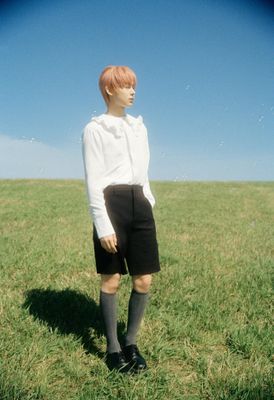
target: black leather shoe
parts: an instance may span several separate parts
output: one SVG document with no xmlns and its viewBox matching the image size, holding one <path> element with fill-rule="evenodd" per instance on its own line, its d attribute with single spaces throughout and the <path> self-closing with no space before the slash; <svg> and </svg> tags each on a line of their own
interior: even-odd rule
<svg viewBox="0 0 274 400">
<path fill-rule="evenodd" d="M 136 344 L 130 344 L 132 345 L 124 346 L 123 350 L 126 360 L 132 368 L 133 368 L 134 372 L 139 372 L 143 371 L 147 369 L 147 365 L 145 360 L 140 353 L 138 348 Z"/>
<path fill-rule="evenodd" d="M 127 362 L 124 354 L 123 351 L 118 352 L 110 353 L 106 352 L 106 363 L 109 369 L 112 370 L 117 370 L 118 372 L 125 373 L 129 372 L 129 371 L 131 367 L 128 362 Z"/>
</svg>

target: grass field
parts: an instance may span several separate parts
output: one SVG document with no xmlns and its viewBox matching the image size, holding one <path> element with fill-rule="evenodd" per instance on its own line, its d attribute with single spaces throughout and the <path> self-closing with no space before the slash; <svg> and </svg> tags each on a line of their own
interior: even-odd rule
<svg viewBox="0 0 274 400">
<path fill-rule="evenodd" d="M 274 182 L 240 183 L 150 182 L 157 203 L 153 210 L 156 223 L 162 271 L 154 276 L 150 299 L 140 331 L 138 344 L 148 363 L 149 369 L 145 375 L 127 377 L 108 370 L 102 359 L 106 344 L 98 309 L 99 289 L 99 277 L 95 271 L 92 238 L 92 225 L 88 210 L 84 182 L 68 180 L 1 180 L 0 185 L 1 267 L 0 306 L 1 325 L 0 334 L 0 400 L 31 400 L 35 399 L 62 400 L 113 399 L 134 400 L 263 399 L 273 399 L 272 385 L 273 339 L 271 321 L 272 285 L 274 258 Z M 123 276 L 119 292 L 119 336 L 123 335 L 126 326 L 127 304 L 131 288 L 130 276 Z"/>
</svg>

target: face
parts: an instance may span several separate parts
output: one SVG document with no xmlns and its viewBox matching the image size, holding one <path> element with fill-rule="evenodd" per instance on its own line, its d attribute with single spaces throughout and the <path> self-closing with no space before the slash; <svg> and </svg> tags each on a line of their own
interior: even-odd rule
<svg viewBox="0 0 274 400">
<path fill-rule="evenodd" d="M 118 88 L 115 92 L 111 93 L 110 97 L 110 101 L 113 105 L 121 107 L 129 107 L 133 104 L 135 96 L 135 90 L 132 85 L 128 85 L 122 88 Z"/>
</svg>

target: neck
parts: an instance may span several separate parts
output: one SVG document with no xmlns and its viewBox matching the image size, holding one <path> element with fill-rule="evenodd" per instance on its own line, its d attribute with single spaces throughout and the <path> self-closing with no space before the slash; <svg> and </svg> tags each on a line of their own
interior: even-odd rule
<svg viewBox="0 0 274 400">
<path fill-rule="evenodd" d="M 113 105 L 109 104 L 107 109 L 107 113 L 106 114 L 112 115 L 118 117 L 122 117 L 126 115 L 125 111 L 125 107 L 117 106 L 118 105 Z"/>
</svg>

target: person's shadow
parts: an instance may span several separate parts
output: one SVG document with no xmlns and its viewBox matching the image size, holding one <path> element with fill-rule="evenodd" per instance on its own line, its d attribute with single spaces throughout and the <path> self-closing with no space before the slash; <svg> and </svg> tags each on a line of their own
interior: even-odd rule
<svg viewBox="0 0 274 400">
<path fill-rule="evenodd" d="M 86 352 L 98 355 L 99 357 L 103 357 L 104 353 L 94 343 L 95 339 L 104 335 L 104 327 L 100 309 L 94 300 L 79 292 L 68 288 L 60 291 L 51 289 L 45 289 L 37 288 L 25 292 L 26 299 L 23 304 L 23 308 L 28 309 L 29 313 L 33 316 L 35 320 L 45 323 L 51 330 L 56 328 L 60 334 L 72 334 L 81 339 L 82 344 Z M 118 338 L 121 339 L 125 326 L 124 322 L 119 322 L 117 328 Z"/>
</svg>

